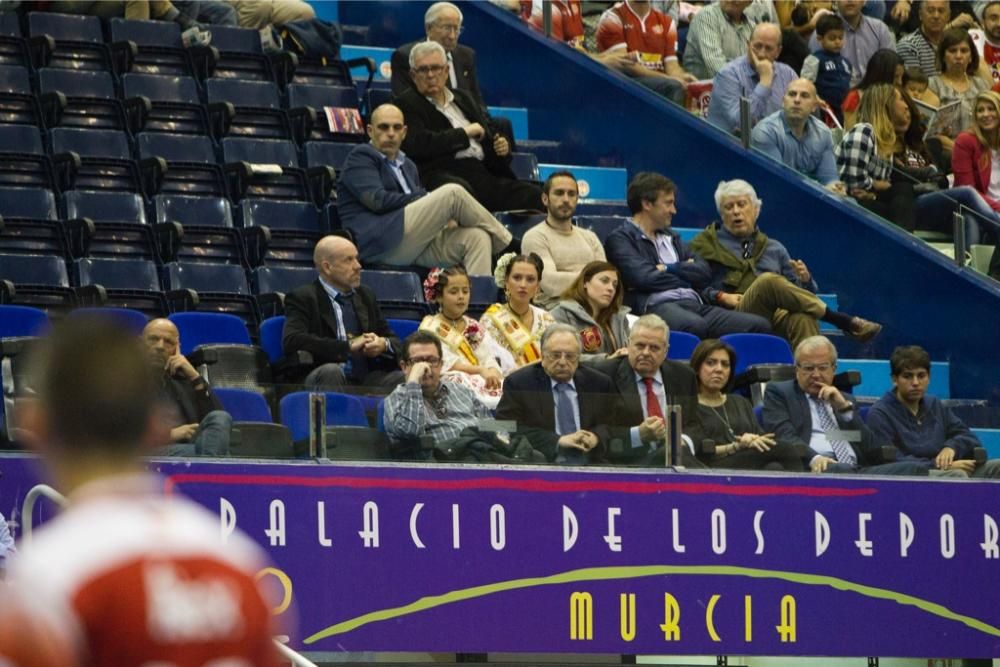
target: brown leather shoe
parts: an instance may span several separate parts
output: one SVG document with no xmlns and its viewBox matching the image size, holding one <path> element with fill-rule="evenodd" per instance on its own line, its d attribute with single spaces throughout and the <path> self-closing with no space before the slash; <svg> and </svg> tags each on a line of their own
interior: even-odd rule
<svg viewBox="0 0 1000 667">
<path fill-rule="evenodd" d="M 879 334 L 882 329 L 881 324 L 858 317 L 852 317 L 850 329 L 846 333 L 851 337 L 862 342 L 867 342 Z"/>
</svg>

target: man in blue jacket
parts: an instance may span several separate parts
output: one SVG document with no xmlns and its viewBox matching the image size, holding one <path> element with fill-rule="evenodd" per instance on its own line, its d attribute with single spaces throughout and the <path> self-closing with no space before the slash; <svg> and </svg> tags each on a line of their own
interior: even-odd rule
<svg viewBox="0 0 1000 667">
<path fill-rule="evenodd" d="M 342 224 L 354 234 L 362 260 L 395 265 L 446 266 L 462 263 L 470 275 L 490 275 L 492 255 L 499 254 L 511 242 L 511 234 L 460 185 L 447 184 L 429 193 L 422 187 L 416 167 L 400 149 L 407 132 L 402 112 L 395 105 L 385 104 L 374 110 L 367 130 L 372 142 L 356 146 L 348 156 L 338 182 L 338 211 Z"/>
<path fill-rule="evenodd" d="M 890 371 L 894 387 L 873 405 L 868 415 L 868 425 L 876 436 L 894 445 L 900 452 L 899 460 L 931 461 L 931 475 L 940 475 L 959 470 L 967 476 L 993 478 L 1000 477 L 1000 459 L 991 460 L 978 467 L 973 458 L 974 449 L 982 445 L 974 433 L 936 397 L 927 395 L 930 378 L 930 358 L 927 352 L 919 346 L 904 346 L 895 349 L 890 359 Z"/>
<path fill-rule="evenodd" d="M 694 257 L 671 227 L 672 218 L 675 213 L 676 186 L 671 180 L 658 173 L 637 173 L 627 188 L 627 202 L 633 218 L 611 233 L 606 240 L 606 253 L 609 261 L 618 267 L 630 307 L 637 313 L 653 313 L 660 316 L 672 330 L 688 332 L 702 338 L 716 338 L 725 334 L 742 332 L 771 333 L 771 325 L 763 316 L 726 309 L 705 301 L 699 291 L 711 282 L 711 270 L 707 263 Z"/>
</svg>

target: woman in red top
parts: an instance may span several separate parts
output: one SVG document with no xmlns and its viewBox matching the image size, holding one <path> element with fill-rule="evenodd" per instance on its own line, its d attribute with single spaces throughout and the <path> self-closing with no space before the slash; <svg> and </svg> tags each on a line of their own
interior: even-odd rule
<svg viewBox="0 0 1000 667">
<path fill-rule="evenodd" d="M 851 89 L 846 95 L 842 104 L 842 109 L 844 113 L 844 129 L 848 130 L 855 124 L 861 97 L 866 89 L 876 84 L 892 84 L 898 87 L 902 85 L 902 79 L 905 68 L 902 60 L 893 49 L 880 49 L 874 53 L 870 59 L 864 76 L 856 88 Z"/>
<path fill-rule="evenodd" d="M 976 97 L 971 128 L 960 133 L 955 141 L 952 157 L 952 165 L 955 186 L 969 185 L 976 189 L 994 212 L 993 232 L 996 237 L 1000 219 L 1000 94 L 986 90 Z M 989 268 L 989 275 L 1000 281 L 1000 253 L 994 251 Z"/>
</svg>

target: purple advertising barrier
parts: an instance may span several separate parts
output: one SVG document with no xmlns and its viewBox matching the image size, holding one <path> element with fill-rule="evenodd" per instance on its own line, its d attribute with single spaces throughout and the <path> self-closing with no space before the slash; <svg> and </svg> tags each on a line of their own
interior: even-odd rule
<svg viewBox="0 0 1000 667">
<path fill-rule="evenodd" d="M 418 465 L 283 465 L 240 463 L 156 462 L 167 493 L 184 493 L 220 515 L 220 539 L 238 527 L 266 547 L 276 566 L 267 572 L 297 610 L 299 630 L 291 644 L 307 651 L 560 652 L 642 654 L 924 656 L 1000 657 L 1000 484 L 985 481 L 676 473 L 654 470 L 637 471 Z M 38 478 L 30 458 L 0 458 L 0 511 L 11 512 Z M 43 505 L 35 522 L 55 510 Z"/>
</svg>

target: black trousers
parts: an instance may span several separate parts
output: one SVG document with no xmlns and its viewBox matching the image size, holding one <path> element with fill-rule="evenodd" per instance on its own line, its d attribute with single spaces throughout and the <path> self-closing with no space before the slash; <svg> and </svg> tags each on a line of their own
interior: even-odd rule
<svg viewBox="0 0 1000 667">
<path fill-rule="evenodd" d="M 495 175 L 488 170 L 482 161 L 471 158 L 464 158 L 455 161 L 455 167 L 447 171 L 436 171 L 421 177 L 429 191 L 448 183 L 455 183 L 461 185 L 481 204 L 489 211 L 527 210 L 544 211 L 541 199 L 541 188 L 538 184 Z"/>
</svg>

